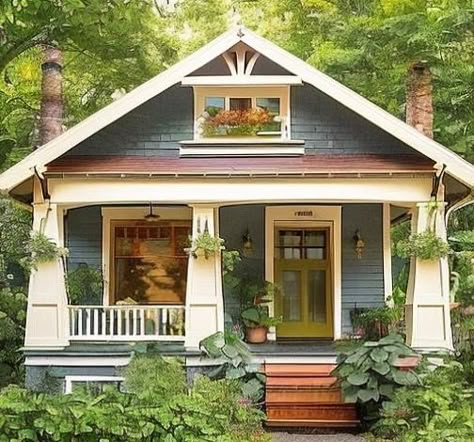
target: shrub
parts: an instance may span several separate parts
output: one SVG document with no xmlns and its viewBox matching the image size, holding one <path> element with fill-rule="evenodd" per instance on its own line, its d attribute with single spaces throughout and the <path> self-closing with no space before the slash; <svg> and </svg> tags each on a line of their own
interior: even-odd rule
<svg viewBox="0 0 474 442">
<path fill-rule="evenodd" d="M 391 402 L 384 404 L 381 420 L 373 427 L 373 431 L 379 436 L 394 438 L 402 442 L 466 442 L 474 440 L 474 415 L 472 390 L 467 389 L 463 379 L 464 375 L 462 365 L 452 361 L 448 366 L 439 368 L 424 376 L 423 387 L 414 388 L 410 387 L 404 387 L 396 391 Z"/>
<path fill-rule="evenodd" d="M 0 388 L 11 383 L 21 383 L 23 379 L 22 354 L 18 349 L 23 345 L 25 325 L 27 296 L 20 292 L 14 292 L 9 289 L 0 290 Z"/>
<path fill-rule="evenodd" d="M 47 442 L 51 441 L 68 442 L 72 441 L 149 442 L 161 440 L 169 442 L 204 441 L 236 442 L 267 441 L 261 429 L 263 414 L 254 408 L 241 402 L 239 386 L 235 381 L 212 381 L 203 377 L 198 378 L 190 391 L 186 386 L 184 370 L 176 361 L 166 361 L 158 357 L 140 356 L 134 358 L 126 372 L 125 386 L 130 390 L 124 394 L 111 386 L 95 397 L 88 391 L 76 391 L 69 395 L 50 395 L 33 393 L 17 387 L 9 387 L 0 394 L 0 441 L 22 440 Z"/>
<path fill-rule="evenodd" d="M 204 339 L 200 344 L 200 348 L 206 356 L 217 361 L 219 364 L 208 376 L 213 379 L 228 379 L 238 381 L 242 397 L 256 403 L 262 400 L 264 394 L 265 376 L 260 370 L 260 365 L 253 363 L 251 354 L 247 346 L 237 334 L 231 331 L 218 332 Z"/>
<path fill-rule="evenodd" d="M 357 402 L 363 406 L 366 419 L 371 419 L 377 417 L 378 411 L 383 401 L 391 398 L 395 389 L 404 386 L 420 385 L 420 381 L 417 375 L 412 371 L 404 371 L 395 366 L 397 360 L 403 356 L 415 355 L 414 351 L 403 343 L 403 338 L 398 335 L 390 335 L 376 342 L 367 341 L 359 347 L 338 356 L 338 365 L 332 373 L 342 381 L 341 385 L 345 401 L 355 403 Z"/>
</svg>

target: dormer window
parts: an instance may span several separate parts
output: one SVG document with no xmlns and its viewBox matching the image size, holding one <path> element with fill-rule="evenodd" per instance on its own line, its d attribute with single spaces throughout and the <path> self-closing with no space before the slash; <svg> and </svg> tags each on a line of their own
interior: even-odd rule
<svg viewBox="0 0 474 442">
<path fill-rule="evenodd" d="M 199 140 L 219 138 L 226 138 L 245 137 L 259 139 L 289 139 L 289 87 L 234 87 L 230 88 L 218 87 L 195 87 L 195 139 Z"/>
</svg>

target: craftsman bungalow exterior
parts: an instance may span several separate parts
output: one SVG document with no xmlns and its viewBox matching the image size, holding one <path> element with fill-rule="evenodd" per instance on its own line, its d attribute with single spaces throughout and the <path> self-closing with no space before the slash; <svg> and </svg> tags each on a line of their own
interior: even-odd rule
<svg viewBox="0 0 474 442">
<path fill-rule="evenodd" d="M 277 343 L 288 339 L 336 340 L 351 332 L 350 312 L 353 308 L 383 306 L 392 291 L 390 222 L 404 214 L 412 217 L 413 232 L 423 232 L 428 226 L 428 202 L 434 197 L 438 200 L 436 232 L 445 239 L 448 213 L 469 202 L 474 180 L 474 168 L 457 155 L 302 61 L 245 28 L 232 29 L 182 61 L 43 146 L 0 176 L 0 187 L 33 208 L 34 227 L 70 250 L 68 259 L 40 264 L 30 279 L 25 347 L 28 384 L 39 384 L 47 371 L 70 382 L 83 379 L 115 380 L 116 368 L 128 364 L 131 341 L 161 341 L 164 351 L 185 355 L 191 365 L 201 339 L 224 328 L 225 314 L 238 317 L 238 300 L 223 288 L 221 256 L 190 258 L 185 252 L 186 238 L 204 231 L 225 239 L 227 249 L 244 250 L 242 266 L 253 271 L 257 279 L 278 282 L 283 292 L 269 307 L 284 319 L 269 335 L 276 344 L 258 353 L 261 359 L 292 362 L 333 360 L 333 355 L 322 352 L 290 353 Z M 449 309 L 449 273 L 447 259 L 424 261 L 412 258 L 406 316 L 409 345 L 425 349 L 452 349 Z M 71 305 L 64 275 L 81 266 L 102 269 L 103 295 L 85 305 Z M 219 125 L 215 118 L 222 110 L 251 115 L 253 108 L 261 126 L 254 132 L 229 131 L 229 122 Z"/>
</svg>

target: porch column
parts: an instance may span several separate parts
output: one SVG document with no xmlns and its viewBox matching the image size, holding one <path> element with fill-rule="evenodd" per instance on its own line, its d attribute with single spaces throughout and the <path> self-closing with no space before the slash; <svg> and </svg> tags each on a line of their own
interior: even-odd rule
<svg viewBox="0 0 474 442">
<path fill-rule="evenodd" d="M 29 348 L 46 347 L 61 348 L 68 345 L 68 333 L 67 298 L 63 263 L 60 258 L 54 261 L 39 264 L 37 270 L 32 270 L 29 283 L 25 346 Z M 56 204 L 52 204 L 47 200 L 39 202 L 33 204 L 33 230 L 42 232 L 59 246 L 64 247 L 63 234 L 64 210 Z"/>
<path fill-rule="evenodd" d="M 203 256 L 189 258 L 186 297 L 186 325 L 185 348 L 197 348 L 201 340 L 211 334 L 224 329 L 224 316 L 222 286 L 221 257 L 219 252 L 207 259 Z M 190 205 L 193 209 L 193 225 L 192 234 L 194 238 L 207 229 L 211 236 L 218 235 L 218 207 L 214 205 Z"/>
<path fill-rule="evenodd" d="M 412 257 L 410 264 L 410 269 L 406 303 L 406 318 L 407 344 L 414 348 L 430 350 L 437 350 L 441 349 L 452 350 L 452 340 L 450 314 L 449 279 L 449 268 L 447 258 L 432 260 L 423 260 Z M 412 217 L 412 233 L 421 233 L 430 228 L 441 238 L 446 240 L 447 236 L 445 218 L 445 203 L 440 204 L 437 208 L 430 207 L 430 203 L 418 203 Z"/>
</svg>

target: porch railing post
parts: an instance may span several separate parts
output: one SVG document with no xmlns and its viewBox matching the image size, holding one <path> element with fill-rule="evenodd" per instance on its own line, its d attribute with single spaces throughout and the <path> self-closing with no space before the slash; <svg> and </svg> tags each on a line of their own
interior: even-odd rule
<svg viewBox="0 0 474 442">
<path fill-rule="evenodd" d="M 62 259 L 56 259 L 50 262 L 39 263 L 36 270 L 32 271 L 29 284 L 25 344 L 25 348 L 46 347 L 63 347 L 69 345 L 69 320 L 67 306 L 67 297 L 65 281 L 65 271 Z M 61 248 L 64 244 L 63 228 L 64 210 L 56 204 L 45 201 L 35 201 L 33 207 L 33 230 L 41 232 L 51 239 Z"/>
<path fill-rule="evenodd" d="M 411 257 L 410 268 L 406 305 L 406 315 L 407 343 L 414 348 L 430 350 L 444 349 L 452 350 L 452 340 L 450 314 L 449 276 L 449 266 L 447 257 L 430 260 L 423 260 L 417 257 Z M 412 233 L 422 233 L 428 229 L 430 229 L 445 241 L 447 237 L 445 215 L 445 203 L 440 203 L 436 206 L 429 202 L 417 203 L 412 218 Z"/>
<path fill-rule="evenodd" d="M 208 257 L 201 256 L 189 258 L 186 297 L 186 311 L 185 320 L 186 324 L 185 343 L 186 348 L 197 348 L 201 340 L 214 332 L 224 330 L 224 316 L 222 286 L 221 258 L 220 252 Z M 193 229 L 192 234 L 194 239 L 206 229 L 210 235 L 218 235 L 219 231 L 218 224 L 218 206 L 197 204 L 192 206 L 193 210 Z"/>
</svg>

